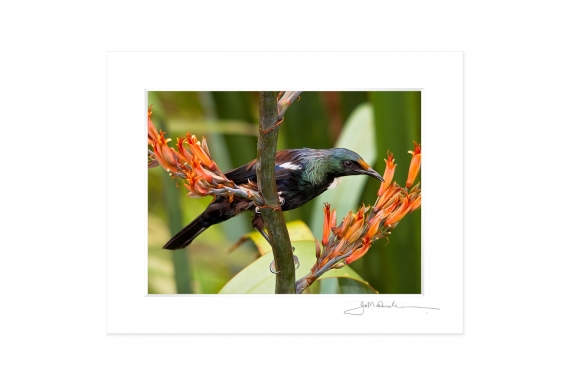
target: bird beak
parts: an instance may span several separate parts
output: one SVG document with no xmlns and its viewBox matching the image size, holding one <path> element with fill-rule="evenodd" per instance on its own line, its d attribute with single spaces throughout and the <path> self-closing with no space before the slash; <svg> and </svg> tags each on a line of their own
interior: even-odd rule
<svg viewBox="0 0 570 385">
<path fill-rule="evenodd" d="M 363 174 L 365 174 L 373 177 L 381 181 L 382 182 L 384 182 L 384 180 L 380 174 L 370 167 L 367 169 L 360 172 Z"/>
</svg>

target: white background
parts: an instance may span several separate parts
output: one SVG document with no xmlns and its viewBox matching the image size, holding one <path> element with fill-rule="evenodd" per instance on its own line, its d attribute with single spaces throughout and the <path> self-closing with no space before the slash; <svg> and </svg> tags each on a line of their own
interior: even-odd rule
<svg viewBox="0 0 570 385">
<path fill-rule="evenodd" d="M 374 381 L 385 383 L 554 383 L 567 382 L 568 311 L 565 306 L 569 266 L 567 246 L 567 167 L 569 59 L 567 53 L 568 22 L 561 2 L 545 1 L 528 5 L 518 2 L 409 1 L 405 2 L 310 2 L 292 0 L 272 7 L 266 1 L 244 1 L 205 5 L 165 2 L 74 2 L 10 3 L 3 5 L 0 107 L 2 111 L 4 176 L 2 186 L 2 249 L 1 382 L 78 384 L 235 383 L 240 379 L 259 383 L 288 383 L 302 379 L 335 383 Z M 186 335 L 105 335 L 105 52 L 109 50 L 269 50 L 298 50 L 465 51 L 465 318 L 463 335 L 270 336 Z"/>
<path fill-rule="evenodd" d="M 107 148 L 107 290 L 107 333 L 333 333 L 341 331 L 348 333 L 461 333 L 463 329 L 462 187 L 463 57 L 462 52 L 376 53 L 255 53 L 249 52 L 219 53 L 181 53 L 109 52 L 107 58 L 107 132 L 110 139 Z M 147 106 L 144 100 L 145 88 L 198 90 L 219 89 L 252 90 L 281 89 L 280 84 L 295 84 L 303 90 L 388 89 L 422 89 L 422 95 L 422 255 L 422 295 L 378 295 L 306 296 L 199 295 L 160 297 L 148 296 L 147 271 L 147 167 L 140 163 L 141 151 L 146 145 Z M 369 309 L 363 317 L 346 316 L 343 311 L 358 307 L 363 301 L 382 301 L 387 305 L 395 301 L 397 305 L 437 308 L 441 311 Z M 267 62 L 276 75 L 272 78 L 258 75 L 267 71 Z M 218 65 L 223 71 L 212 71 Z M 188 75 L 188 67 L 196 75 Z M 457 182 L 445 182 L 446 177 Z M 298 67 L 291 71 L 292 63 Z M 445 236 L 440 233 L 446 227 Z"/>
</svg>

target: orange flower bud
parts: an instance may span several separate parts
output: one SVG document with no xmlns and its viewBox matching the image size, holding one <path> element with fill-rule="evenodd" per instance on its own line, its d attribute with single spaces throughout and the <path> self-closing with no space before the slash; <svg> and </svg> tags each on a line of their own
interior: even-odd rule
<svg viewBox="0 0 570 385">
<path fill-rule="evenodd" d="M 415 196 L 411 203 L 410 208 L 410 212 L 412 212 L 418 209 L 421 205 L 421 193 L 419 193 L 419 194 Z"/>
<path fill-rule="evenodd" d="M 329 258 L 340 254 L 341 250 L 346 246 L 346 243 L 344 239 L 341 239 L 337 244 L 333 250 L 329 253 Z"/>
<path fill-rule="evenodd" d="M 208 157 L 208 158 L 212 158 L 211 157 L 208 146 L 207 147 L 207 142 L 205 137 L 203 137 L 202 140 L 202 145 L 201 145 L 204 152 Z"/>
<path fill-rule="evenodd" d="M 363 219 L 365 214 L 369 211 L 370 207 L 371 206 L 366 206 L 363 202 L 363 204 L 355 215 L 355 217 L 354 219 L 358 221 L 359 220 Z"/>
<path fill-rule="evenodd" d="M 409 170 L 408 178 L 406 183 L 406 187 L 409 188 L 412 186 L 415 179 L 420 169 L 421 163 L 421 149 L 420 145 L 414 142 L 415 147 L 413 151 L 409 151 L 412 155 L 412 159 Z"/>
<path fill-rule="evenodd" d="M 316 255 L 317 262 L 321 257 L 321 255 L 322 251 L 317 239 L 315 238 Z"/>
<path fill-rule="evenodd" d="M 371 238 L 375 236 L 376 232 L 377 232 L 382 218 L 378 215 L 374 217 L 373 217 L 371 222 L 369 224 L 369 228 L 365 236 Z"/>
<path fill-rule="evenodd" d="M 341 227 L 334 227 L 333 232 L 337 238 L 342 238 L 345 233 L 347 229 L 351 226 L 353 218 L 352 211 L 349 211 L 341 223 Z"/>
<path fill-rule="evenodd" d="M 400 204 L 401 203 L 399 197 L 397 198 L 399 199 L 394 199 L 389 202 L 390 203 L 386 205 L 384 209 L 383 209 L 377 214 L 381 219 L 382 220 L 389 216 Z"/>
<path fill-rule="evenodd" d="M 387 154 L 389 159 L 385 159 L 386 167 L 385 172 L 383 176 L 384 181 L 382 182 L 378 191 L 378 196 L 382 196 L 383 193 L 387 190 L 391 183 L 394 176 L 396 165 L 394 162 L 393 154 L 389 150 Z"/>
<path fill-rule="evenodd" d="M 151 119 L 152 112 L 151 107 L 152 109 L 152 105 L 150 105 L 148 111 L 148 141 L 149 145 L 152 145 L 152 143 L 158 141 L 158 137 L 159 137 L 158 133 Z"/>
<path fill-rule="evenodd" d="M 351 244 L 355 242 L 361 236 L 363 228 L 364 223 L 364 219 L 359 219 L 361 220 L 356 220 L 353 225 L 349 228 L 344 237 L 344 239 L 346 239 L 348 244 Z"/>
<path fill-rule="evenodd" d="M 336 209 L 332 211 L 330 223 L 331 223 L 331 229 L 337 226 L 336 211 Z"/>
<path fill-rule="evenodd" d="M 325 216 L 324 214 L 323 230 L 322 245 L 325 246 L 328 244 L 328 241 L 332 225 L 331 220 L 330 204 L 326 203 L 324 205 L 324 210 Z"/>
<path fill-rule="evenodd" d="M 345 263 L 346 265 L 350 264 L 365 255 L 371 245 L 370 239 L 367 237 L 365 237 L 361 246 L 355 249 L 350 256 L 345 259 Z"/>
<path fill-rule="evenodd" d="M 392 213 L 390 214 L 384 223 L 384 226 L 392 225 L 398 222 L 408 213 L 410 209 L 409 198 L 405 197 L 402 201 L 401 205 Z"/>
<path fill-rule="evenodd" d="M 394 182 L 379 198 L 376 203 L 375 206 L 376 209 L 380 209 L 395 196 L 402 190 L 400 186 L 396 183 Z"/>
<path fill-rule="evenodd" d="M 153 144 L 154 154 L 155 152 L 156 159 L 163 168 L 169 172 L 173 172 L 177 171 L 176 165 L 177 163 L 174 155 L 174 151 L 166 144 L 169 140 L 165 140 L 163 137 Z M 163 136 L 164 132 L 160 135 Z"/>
</svg>

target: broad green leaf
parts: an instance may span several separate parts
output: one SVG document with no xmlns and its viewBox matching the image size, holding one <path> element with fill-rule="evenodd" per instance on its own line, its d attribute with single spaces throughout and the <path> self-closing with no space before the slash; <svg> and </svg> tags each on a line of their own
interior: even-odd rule
<svg viewBox="0 0 570 385">
<path fill-rule="evenodd" d="M 338 279 L 340 290 L 340 294 L 377 294 L 379 293 L 375 290 L 368 284 L 362 281 L 346 277 L 348 278 L 342 278 Z"/>
<path fill-rule="evenodd" d="M 310 227 L 319 240 L 322 236 L 323 212 L 323 205 L 326 201 L 331 204 L 331 209 L 337 209 L 337 218 L 339 222 L 351 210 L 354 212 L 361 204 L 361 195 L 369 176 L 348 176 L 341 179 L 341 183 L 333 189 L 327 191 L 316 198 L 311 220 Z M 370 165 L 374 165 L 377 157 L 373 113 L 372 107 L 369 103 L 365 103 L 354 110 L 348 119 L 336 144 L 335 147 L 340 148 L 346 148 L 356 152 Z M 379 187 L 381 181 L 377 181 Z"/>
<path fill-rule="evenodd" d="M 291 242 L 300 241 L 314 241 L 314 237 L 308 226 L 302 220 L 298 220 L 285 223 L 287 228 Z M 236 248 L 248 239 L 252 240 L 259 252 L 259 255 L 264 255 L 272 251 L 272 248 L 262 235 L 257 230 L 246 234 L 232 246 L 231 250 Z"/>
<path fill-rule="evenodd" d="M 239 273 L 222 288 L 219 294 L 274 294 L 275 290 L 275 275 L 270 272 L 269 266 L 273 259 L 273 253 L 271 252 L 259 258 Z M 315 245 L 314 241 L 298 241 L 292 243 L 295 248 L 295 255 L 299 258 L 300 266 L 296 272 L 296 279 L 305 276 L 310 270 L 316 261 L 315 254 Z M 366 285 L 365 281 L 355 272 L 350 267 L 346 266 L 340 269 L 334 269 L 324 274 L 320 279 L 330 277 L 349 278 L 361 282 Z"/>
<path fill-rule="evenodd" d="M 340 292 L 339 287 L 338 279 L 336 278 L 330 278 L 326 279 L 318 280 L 320 285 L 319 289 L 319 293 L 322 294 L 337 294 Z"/>
</svg>

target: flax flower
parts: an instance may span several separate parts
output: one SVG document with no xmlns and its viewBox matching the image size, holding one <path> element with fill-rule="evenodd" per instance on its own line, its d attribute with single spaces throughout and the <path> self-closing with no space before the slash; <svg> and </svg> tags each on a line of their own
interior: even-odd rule
<svg viewBox="0 0 570 385">
<path fill-rule="evenodd" d="M 324 273 L 333 268 L 340 268 L 362 258 L 368 251 L 373 243 L 379 239 L 388 237 L 399 222 L 408 214 L 420 208 L 421 204 L 421 191 L 418 184 L 411 188 L 420 169 L 421 157 L 421 149 L 419 144 L 415 144 L 412 154 L 412 158 L 406 187 L 400 187 L 396 182 L 392 182 L 396 165 L 392 153 L 388 152 L 388 159 L 385 159 L 386 165 L 384 180 L 379 189 L 376 202 L 371 206 L 363 205 L 354 215 L 350 210 L 337 227 L 336 222 L 336 211 L 331 209 L 330 205 L 326 203 L 324 209 L 325 216 L 323 226 L 322 249 L 316 238 L 316 262 L 307 275 L 296 282 L 296 292 L 301 293 Z"/>
<path fill-rule="evenodd" d="M 421 149 L 420 145 L 414 142 L 415 147 L 413 151 L 409 151 L 410 154 L 412 154 L 412 162 L 411 160 L 406 186 L 408 189 L 412 186 L 415 179 L 420 169 L 421 161 Z"/>
<path fill-rule="evenodd" d="M 205 137 L 201 142 L 193 135 L 188 134 L 176 140 L 176 148 L 168 146 L 171 139 L 165 137 L 165 133 L 157 130 L 151 119 L 152 111 L 149 106 L 148 115 L 148 143 L 152 150 L 149 149 L 149 156 L 148 160 L 149 168 L 154 167 L 157 163 L 167 171 L 170 176 L 182 179 L 190 197 L 211 196 L 223 195 L 228 196 L 230 200 L 236 195 L 251 200 L 257 205 L 264 205 L 263 200 L 254 185 L 237 186 L 234 182 L 226 178 L 211 157 Z"/>
</svg>

